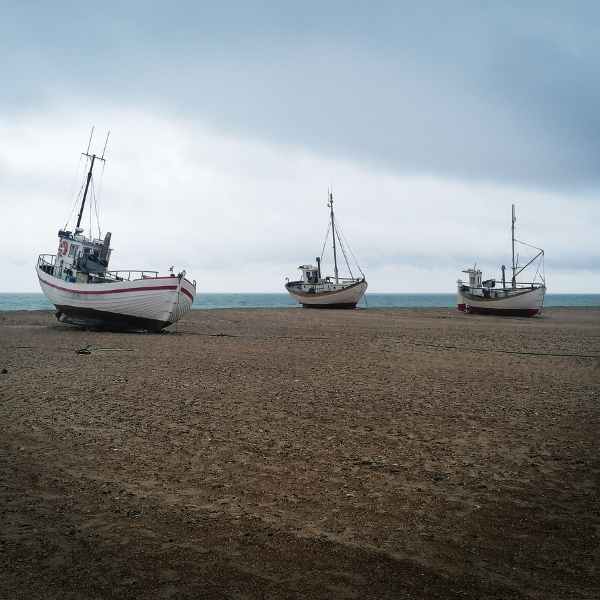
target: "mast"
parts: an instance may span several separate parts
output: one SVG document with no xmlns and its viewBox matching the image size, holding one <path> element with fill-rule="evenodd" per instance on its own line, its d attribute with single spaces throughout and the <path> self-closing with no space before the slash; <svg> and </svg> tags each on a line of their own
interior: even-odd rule
<svg viewBox="0 0 600 600">
<path fill-rule="evenodd" d="M 76 229 L 80 228 L 80 225 L 85 205 L 85 203 L 90 183 L 92 178 L 92 174 L 95 160 L 97 159 L 103 162 L 105 162 L 104 156 L 106 149 L 110 132 L 108 132 L 106 139 L 102 156 L 98 156 L 94 154 L 89 154 L 90 147 L 94 130 L 93 126 L 92 128 L 88 148 L 86 153 L 81 154 L 91 159 L 90 167 L 87 176 L 86 183 L 77 222 Z"/>
<path fill-rule="evenodd" d="M 329 191 L 329 198 L 328 207 L 330 207 L 330 213 L 332 233 L 333 245 L 334 269 L 335 281 L 337 285 L 339 281 L 338 272 L 337 260 L 336 243 L 336 238 L 335 225 L 333 205 L 333 195 L 331 191 Z"/>
<path fill-rule="evenodd" d="M 516 271 L 517 267 L 515 263 L 515 223 L 516 219 L 515 212 L 515 206 L 516 205 L 512 204 L 512 221 L 511 225 L 512 241 L 512 287 L 515 288 L 516 286 Z"/>
<path fill-rule="evenodd" d="M 80 226 L 81 221 L 84 208 L 89 186 L 91 180 L 94 163 L 95 159 L 96 159 L 96 155 L 91 155 L 91 160 L 90 167 L 88 173 L 84 192 L 76 226 L 77 230 Z M 86 153 L 83 154 L 89 157 L 90 155 Z"/>
</svg>

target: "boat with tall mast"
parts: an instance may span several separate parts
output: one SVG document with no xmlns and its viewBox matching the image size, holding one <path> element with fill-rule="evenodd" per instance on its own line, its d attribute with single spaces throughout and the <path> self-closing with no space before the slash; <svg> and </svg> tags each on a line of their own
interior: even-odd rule
<svg viewBox="0 0 600 600">
<path fill-rule="evenodd" d="M 73 231 L 67 229 L 68 223 L 58 231 L 59 244 L 57 254 L 41 254 L 38 258 L 36 270 L 42 292 L 56 308 L 56 317 L 61 322 L 80 326 L 121 330 L 143 330 L 158 331 L 177 321 L 190 310 L 196 291 L 196 282 L 187 279 L 185 270 L 175 274 L 172 266 L 169 275 L 159 276 L 158 271 L 148 270 L 109 270 L 111 232 L 102 237 L 98 222 L 98 238 L 93 237 L 91 226 L 92 205 L 95 201 L 93 170 L 96 163 L 104 163 L 108 136 L 101 156 L 90 151 L 93 134 L 93 127 L 87 151 L 81 154 L 89 164 L 76 223 Z M 81 225 L 86 202 L 89 197 L 90 230 L 86 235 Z"/>
<path fill-rule="evenodd" d="M 544 267 L 544 250 L 515 238 L 515 224 L 516 220 L 515 207 L 513 203 L 511 228 L 512 240 L 512 274 L 509 286 L 506 281 L 506 265 L 501 265 L 501 288 L 495 278 L 482 281 L 482 271 L 476 267 L 463 270 L 469 277 L 468 283 L 458 280 L 457 301 L 458 310 L 469 313 L 486 313 L 502 315 L 525 316 L 534 316 L 542 313 L 546 289 Z M 515 251 L 515 244 L 521 244 L 537 251 L 535 255 L 522 266 L 519 265 L 519 258 Z M 517 277 L 530 267 L 538 266 L 531 282 L 518 282 Z"/>
<path fill-rule="evenodd" d="M 287 281 L 285 287 L 289 294 L 303 306 L 309 308 L 354 308 L 364 295 L 368 284 L 363 273 L 355 258 L 354 263 L 361 277 L 354 276 L 348 255 L 354 258 L 352 251 L 340 228 L 335 216 L 333 194 L 331 189 L 328 193 L 329 223 L 321 256 L 316 258 L 316 266 L 308 264 L 298 266 L 302 274 L 302 279 L 295 281 Z M 330 232 L 332 239 L 333 261 L 334 272 L 332 276 L 322 276 L 322 259 Z M 341 277 L 338 262 L 338 250 L 340 250 L 350 277 Z"/>
</svg>

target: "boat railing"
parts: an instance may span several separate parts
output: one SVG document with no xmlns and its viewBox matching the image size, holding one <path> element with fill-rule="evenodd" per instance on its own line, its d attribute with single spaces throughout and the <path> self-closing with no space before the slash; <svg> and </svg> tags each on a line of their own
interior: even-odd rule
<svg viewBox="0 0 600 600">
<path fill-rule="evenodd" d="M 540 282 L 524 282 L 518 281 L 513 288 L 508 281 L 506 286 L 498 285 L 492 287 L 482 286 L 478 286 L 470 289 L 479 289 L 500 290 L 523 289 L 533 289 L 544 286 L 544 283 Z M 457 282 L 458 285 L 465 288 L 472 287 L 465 281 L 459 279 Z M 501 284 L 502 283 L 496 280 L 496 284 Z"/>
<path fill-rule="evenodd" d="M 94 282 L 101 280 L 121 281 L 127 281 L 143 279 L 155 279 L 159 278 L 159 272 L 152 270 L 115 270 L 111 271 L 106 271 L 102 273 L 98 273 L 98 278 Z M 40 269 L 49 274 L 53 275 L 57 260 L 57 255 L 53 254 L 39 254 L 37 263 Z M 196 288 L 196 280 L 191 281 L 186 278 L 185 280 Z"/>
<path fill-rule="evenodd" d="M 338 277 L 338 281 L 341 282 L 353 282 L 360 281 L 364 278 L 352 277 Z M 334 280 L 336 278 L 334 277 L 329 277 L 330 280 Z"/>
<path fill-rule="evenodd" d="M 52 267 L 55 266 L 56 260 L 56 255 L 52 254 L 40 254 L 38 258 L 38 266 L 42 266 L 44 265 Z"/>
<path fill-rule="evenodd" d="M 542 287 L 544 284 L 541 282 L 518 282 L 516 285 L 517 289 L 522 288 L 531 288 Z"/>
<path fill-rule="evenodd" d="M 309 282 L 302 280 L 288 281 L 287 283 L 290 285 L 322 285 L 335 284 L 335 276 L 330 276 L 321 279 L 318 283 Z M 364 280 L 364 278 L 338 277 L 338 282 L 339 284 L 359 282 Z"/>
<path fill-rule="evenodd" d="M 109 278 L 118 281 L 129 281 L 139 279 L 154 279 L 158 278 L 158 271 L 142 270 L 118 270 L 114 271 L 106 271 L 103 275 L 105 278 Z"/>
<path fill-rule="evenodd" d="M 53 275 L 56 263 L 57 256 L 50 254 L 39 254 L 37 264 L 41 270 L 50 275 Z"/>
</svg>

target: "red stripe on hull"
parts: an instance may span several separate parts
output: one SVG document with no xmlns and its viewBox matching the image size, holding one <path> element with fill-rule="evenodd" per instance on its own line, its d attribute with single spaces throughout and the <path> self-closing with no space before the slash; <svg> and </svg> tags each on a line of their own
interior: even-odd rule
<svg viewBox="0 0 600 600">
<path fill-rule="evenodd" d="M 181 287 L 181 292 L 187 296 L 188 296 L 191 302 L 193 303 L 194 298 L 192 294 L 187 290 L 185 288 Z"/>
<path fill-rule="evenodd" d="M 38 277 L 42 283 L 59 290 L 71 293 L 86 295 L 99 295 L 132 292 L 166 290 L 177 290 L 177 285 L 164 286 L 142 286 L 135 288 L 128 288 L 109 290 L 96 290 L 92 291 L 84 290 L 78 290 L 66 288 L 49 282 L 38 275 Z M 181 291 L 193 301 L 193 296 L 189 291 L 182 287 Z"/>
<path fill-rule="evenodd" d="M 463 302 L 463 304 L 459 304 L 457 305 L 457 309 L 462 312 L 465 312 L 466 308 L 466 306 Z"/>
</svg>

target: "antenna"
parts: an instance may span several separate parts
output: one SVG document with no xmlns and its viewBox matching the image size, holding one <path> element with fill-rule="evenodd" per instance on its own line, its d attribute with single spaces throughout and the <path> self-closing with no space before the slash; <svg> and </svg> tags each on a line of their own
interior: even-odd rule
<svg viewBox="0 0 600 600">
<path fill-rule="evenodd" d="M 107 133 L 106 139 L 101 159 L 104 159 L 105 152 L 107 147 L 108 141 L 110 134 L 110 129 Z M 89 153 L 89 148 L 88 151 Z"/>
<path fill-rule="evenodd" d="M 95 127 L 93 126 L 92 126 L 89 140 L 87 149 L 86 154 L 89 154 L 91 144 Z"/>
</svg>

